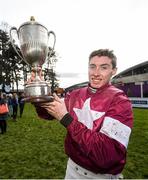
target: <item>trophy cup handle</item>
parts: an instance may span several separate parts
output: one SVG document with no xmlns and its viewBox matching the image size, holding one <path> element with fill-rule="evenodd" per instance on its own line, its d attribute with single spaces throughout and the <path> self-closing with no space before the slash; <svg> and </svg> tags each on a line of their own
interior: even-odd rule
<svg viewBox="0 0 148 180">
<path fill-rule="evenodd" d="M 51 33 L 54 37 L 54 41 L 52 49 L 53 52 L 55 46 L 56 40 L 56 36 L 54 32 L 53 31 L 49 31 L 48 34 L 48 36 L 49 38 Z"/>
<path fill-rule="evenodd" d="M 12 37 L 12 31 L 15 31 L 17 35 L 18 38 L 18 34 L 17 29 L 16 27 L 11 27 L 10 32 L 10 41 L 14 49 L 17 54 L 21 59 L 22 61 L 23 59 L 22 55 L 18 52 L 13 42 L 14 40 Z"/>
</svg>

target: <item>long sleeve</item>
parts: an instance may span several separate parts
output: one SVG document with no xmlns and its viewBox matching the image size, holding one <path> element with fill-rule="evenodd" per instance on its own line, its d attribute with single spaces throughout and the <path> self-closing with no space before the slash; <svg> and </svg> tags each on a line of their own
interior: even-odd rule
<svg viewBox="0 0 148 180">
<path fill-rule="evenodd" d="M 71 121 L 67 127 L 68 134 L 66 142 L 66 146 L 68 147 L 67 153 L 71 158 L 75 160 L 75 162 L 83 166 L 84 167 L 89 168 L 86 161 L 88 161 L 95 165 L 93 168 L 93 171 L 96 172 L 100 169 L 105 172 L 105 170 L 110 169 L 112 174 L 116 174 L 116 172 L 121 171 L 125 163 L 126 154 L 126 150 L 131 130 L 133 121 L 131 106 L 131 104 L 127 98 L 123 95 L 118 95 L 120 96 L 115 96 L 113 101 L 110 106 L 108 110 L 101 118 L 97 119 L 94 123 L 94 128 L 96 123 L 101 125 L 96 129 L 90 129 L 80 121 L 77 116 L 71 116 L 69 113 L 69 121 Z M 79 149 L 79 154 L 82 154 L 88 160 L 85 160 L 80 157 L 76 159 L 75 156 L 77 156 L 73 153 L 74 149 Z M 75 147 L 67 143 L 70 138 Z M 116 165 L 119 164 L 119 166 Z"/>
</svg>

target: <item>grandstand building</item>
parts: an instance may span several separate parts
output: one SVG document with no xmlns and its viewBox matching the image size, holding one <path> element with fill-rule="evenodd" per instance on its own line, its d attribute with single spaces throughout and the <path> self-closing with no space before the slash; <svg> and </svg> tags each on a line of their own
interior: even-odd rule
<svg viewBox="0 0 148 180">
<path fill-rule="evenodd" d="M 117 87 L 120 89 L 122 89 L 127 95 L 128 96 L 132 98 L 130 99 L 134 102 L 133 103 L 137 104 L 137 108 L 140 104 L 143 104 L 143 106 L 148 107 L 148 61 L 146 61 L 144 62 L 139 64 L 131 67 L 123 71 L 112 78 L 112 83 Z"/>
</svg>

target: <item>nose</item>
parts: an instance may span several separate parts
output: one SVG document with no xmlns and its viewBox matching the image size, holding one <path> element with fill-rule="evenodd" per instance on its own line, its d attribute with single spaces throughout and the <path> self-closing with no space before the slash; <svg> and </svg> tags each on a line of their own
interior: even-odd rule
<svg viewBox="0 0 148 180">
<path fill-rule="evenodd" d="M 95 77 L 96 76 L 100 75 L 100 68 L 97 67 L 94 72 Z"/>
</svg>

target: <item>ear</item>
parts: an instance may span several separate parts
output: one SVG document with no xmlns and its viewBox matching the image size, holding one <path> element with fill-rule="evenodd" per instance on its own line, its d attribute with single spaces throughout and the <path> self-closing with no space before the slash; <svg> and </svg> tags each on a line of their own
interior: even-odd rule
<svg viewBox="0 0 148 180">
<path fill-rule="evenodd" d="M 117 70 L 117 68 L 113 68 L 115 69 L 112 69 L 112 76 L 116 74 Z"/>
</svg>

